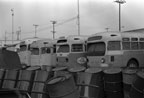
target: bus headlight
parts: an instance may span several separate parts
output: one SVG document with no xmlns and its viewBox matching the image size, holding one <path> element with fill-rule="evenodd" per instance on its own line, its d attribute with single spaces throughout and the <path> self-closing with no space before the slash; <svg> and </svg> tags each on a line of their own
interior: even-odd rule
<svg viewBox="0 0 144 98">
<path fill-rule="evenodd" d="M 101 63 L 105 63 L 105 59 L 103 57 L 101 60 Z"/>
<path fill-rule="evenodd" d="M 88 60 L 84 57 L 80 57 L 77 59 L 77 63 L 82 64 L 86 63 L 87 61 Z"/>
</svg>

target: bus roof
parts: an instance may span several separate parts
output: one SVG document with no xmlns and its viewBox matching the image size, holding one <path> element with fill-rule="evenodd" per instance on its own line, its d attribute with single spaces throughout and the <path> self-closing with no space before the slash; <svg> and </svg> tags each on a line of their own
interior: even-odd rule
<svg viewBox="0 0 144 98">
<path fill-rule="evenodd" d="M 86 39 L 87 41 L 88 36 L 82 35 L 71 35 L 67 37 L 62 37 L 57 40 L 57 44 L 67 44 L 80 43 L 85 43 Z"/>
<path fill-rule="evenodd" d="M 53 47 L 54 42 L 53 41 L 52 39 L 41 39 L 43 40 L 38 40 L 33 42 L 30 46 L 31 48 L 34 47 L 32 48 L 36 47 L 34 48 L 47 47 Z"/>
<path fill-rule="evenodd" d="M 136 29 L 124 31 L 125 32 L 144 32 L 144 28 L 138 28 L 140 29 Z"/>
<path fill-rule="evenodd" d="M 100 32 L 95 34 L 94 34 L 89 37 L 88 38 L 88 42 L 102 41 L 115 40 L 123 40 L 121 39 L 125 37 L 126 38 L 141 38 L 139 37 L 143 38 L 142 37 L 144 38 L 144 33 L 138 32 Z"/>
<path fill-rule="evenodd" d="M 40 38 L 36 38 L 38 37 L 34 38 L 29 38 L 25 39 L 20 42 L 20 45 L 30 44 L 35 41 L 42 39 Z"/>
</svg>

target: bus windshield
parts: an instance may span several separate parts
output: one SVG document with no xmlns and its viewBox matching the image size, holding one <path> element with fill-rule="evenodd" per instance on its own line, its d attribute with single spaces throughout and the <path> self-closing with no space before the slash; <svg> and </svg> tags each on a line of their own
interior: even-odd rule
<svg viewBox="0 0 144 98">
<path fill-rule="evenodd" d="M 39 48 L 31 48 L 31 54 L 34 55 L 39 55 Z"/>
<path fill-rule="evenodd" d="M 58 48 L 57 53 L 61 53 L 60 52 L 64 53 L 68 53 L 69 51 L 69 45 L 59 45 Z"/>
<path fill-rule="evenodd" d="M 93 56 L 104 56 L 105 54 L 106 46 L 104 42 L 98 42 L 94 43 L 89 43 L 87 47 L 88 48 L 87 52 L 88 54 L 86 55 Z"/>
<path fill-rule="evenodd" d="M 72 44 L 72 50 L 70 51 L 75 52 L 83 52 L 83 44 Z"/>
</svg>

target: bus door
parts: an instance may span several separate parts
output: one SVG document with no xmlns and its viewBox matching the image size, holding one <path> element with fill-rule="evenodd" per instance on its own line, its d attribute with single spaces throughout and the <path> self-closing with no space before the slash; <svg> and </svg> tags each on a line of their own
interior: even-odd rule
<svg viewBox="0 0 144 98">
<path fill-rule="evenodd" d="M 38 48 L 31 48 L 31 66 L 39 66 L 40 64 L 40 49 Z"/>
<path fill-rule="evenodd" d="M 43 47 L 41 48 L 40 59 L 40 66 L 45 65 L 47 65 L 51 66 L 52 64 L 52 60 L 51 62 L 52 58 L 52 54 L 51 56 L 52 48 L 48 47 Z"/>
</svg>

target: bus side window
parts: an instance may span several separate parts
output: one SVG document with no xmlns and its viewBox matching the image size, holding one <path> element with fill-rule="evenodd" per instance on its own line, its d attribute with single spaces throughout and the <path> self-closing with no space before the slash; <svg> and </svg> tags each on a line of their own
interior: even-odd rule
<svg viewBox="0 0 144 98">
<path fill-rule="evenodd" d="M 121 48 L 120 41 L 109 41 L 108 44 L 108 50 L 120 50 Z"/>
<path fill-rule="evenodd" d="M 134 37 L 132 38 L 131 39 L 131 49 L 134 50 L 135 50 L 139 49 L 138 40 L 138 38 Z"/>
<path fill-rule="evenodd" d="M 140 49 L 144 49 L 144 42 L 139 42 L 139 47 Z"/>
<path fill-rule="evenodd" d="M 133 50 L 137 50 L 138 48 L 138 42 L 131 42 L 131 49 Z"/>
<path fill-rule="evenodd" d="M 123 50 L 130 50 L 130 42 L 122 42 Z"/>
</svg>

